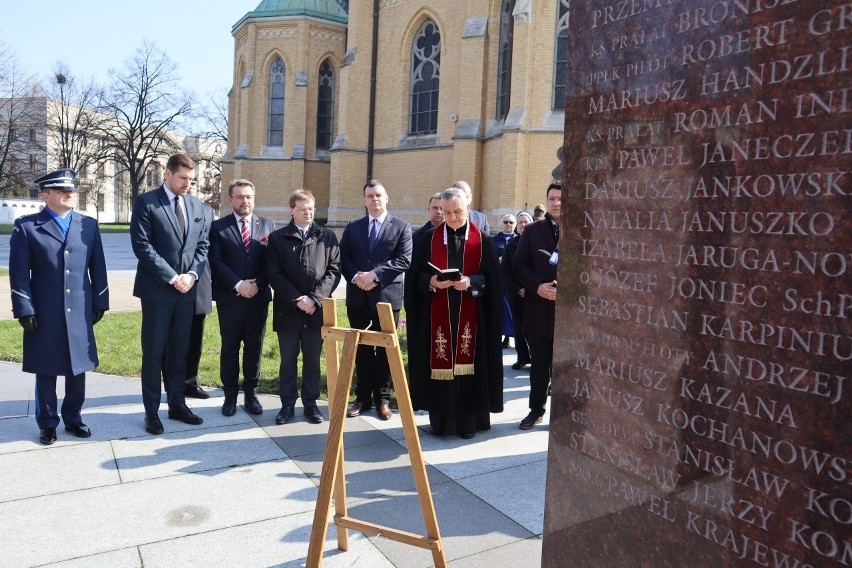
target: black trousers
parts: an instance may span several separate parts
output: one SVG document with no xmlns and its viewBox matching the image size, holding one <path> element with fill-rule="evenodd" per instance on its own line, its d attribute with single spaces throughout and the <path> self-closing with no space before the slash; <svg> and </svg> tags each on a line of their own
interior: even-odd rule
<svg viewBox="0 0 852 568">
<path fill-rule="evenodd" d="M 253 301 L 253 302 L 217 303 L 217 310 L 221 339 L 220 364 L 220 377 L 225 397 L 236 397 L 239 391 L 240 363 L 240 348 L 242 344 L 242 358 L 243 392 L 252 392 L 257 388 L 259 380 L 262 350 L 268 312 L 268 302 Z"/>
<path fill-rule="evenodd" d="M 530 352 L 526 336 L 523 331 L 524 299 L 516 294 L 511 298 L 510 305 L 513 319 L 515 346 L 518 361 L 522 363 L 527 363 L 531 361 Z"/>
<path fill-rule="evenodd" d="M 531 357 L 529 409 L 539 416 L 544 416 L 547 399 L 547 388 L 551 378 L 553 350 L 553 337 L 527 335 L 527 340 L 529 345 Z"/>
<path fill-rule="evenodd" d="M 188 302 L 161 303 L 142 299 L 142 329 L 141 333 L 142 357 L 141 379 L 143 404 L 146 413 L 155 413 L 159 410 L 161 395 L 161 380 L 167 381 L 169 385 L 168 405 L 174 407 L 185 405 L 185 382 L 188 345 L 194 312 L 194 303 Z M 168 350 L 165 379 L 161 379 L 163 368 L 163 360 Z"/>
<path fill-rule="evenodd" d="M 369 404 L 373 403 L 388 402 L 390 398 L 391 380 L 387 356 L 385 348 L 359 345 L 356 355 L 356 371 L 357 379 L 355 392 L 357 401 Z M 347 308 L 347 314 L 352 328 L 365 329 L 369 326 L 372 331 L 380 331 L 381 327 L 376 307 L 362 307 L 360 308 Z M 393 310 L 394 323 L 398 325 L 399 315 L 399 310 Z"/>
<path fill-rule="evenodd" d="M 198 372 L 201 356 L 206 314 L 196 314 L 193 316 L 188 345 L 186 368 L 184 383 L 184 391 L 189 394 L 198 390 Z M 170 386 L 166 378 L 168 373 L 168 345 L 163 358 L 162 370 L 165 390 L 167 394 L 170 392 Z"/>
<path fill-rule="evenodd" d="M 56 428 L 60 420 L 60 416 L 57 410 L 57 402 L 56 388 L 57 376 L 37 374 L 35 392 L 35 416 L 39 428 Z M 65 394 L 61 410 L 61 417 L 66 426 L 82 423 L 81 409 L 85 399 L 85 372 L 77 375 L 65 375 Z"/>
<path fill-rule="evenodd" d="M 296 330 L 278 331 L 278 337 L 280 353 L 279 378 L 279 395 L 283 407 L 290 407 L 294 406 L 298 397 L 297 380 L 298 375 L 297 364 L 299 353 L 302 353 L 302 381 L 301 398 L 304 408 L 316 407 L 320 392 L 320 381 L 321 377 L 320 362 L 323 341 L 321 335 L 321 329 L 304 327 Z"/>
</svg>

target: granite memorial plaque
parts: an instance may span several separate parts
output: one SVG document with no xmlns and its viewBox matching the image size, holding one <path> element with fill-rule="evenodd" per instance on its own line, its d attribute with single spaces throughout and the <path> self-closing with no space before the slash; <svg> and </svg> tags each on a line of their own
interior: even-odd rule
<svg viewBox="0 0 852 568">
<path fill-rule="evenodd" d="M 852 64 L 852 2 L 833 0 L 575 0 L 571 4 L 561 240 L 551 425 L 542 565 L 549 568 L 572 566 L 765 566 L 794 568 L 852 566 L 852 476 L 850 395 L 852 294 L 850 209 L 852 146 L 850 71 Z"/>
</svg>

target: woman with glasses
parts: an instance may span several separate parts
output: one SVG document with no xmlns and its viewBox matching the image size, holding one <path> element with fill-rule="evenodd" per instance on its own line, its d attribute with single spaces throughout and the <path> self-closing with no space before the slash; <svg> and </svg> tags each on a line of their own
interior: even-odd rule
<svg viewBox="0 0 852 568">
<path fill-rule="evenodd" d="M 516 220 L 515 216 L 509 213 L 503 216 L 501 220 L 501 232 L 495 235 L 493 238 L 494 247 L 499 261 L 502 262 L 502 258 L 507 244 L 515 235 Z M 503 336 L 502 349 L 510 348 L 509 339 L 514 336 L 514 329 L 512 315 L 509 303 L 504 296 L 504 311 L 503 328 L 502 332 Z"/>
<path fill-rule="evenodd" d="M 523 318 L 525 290 L 516 279 L 513 274 L 513 265 L 520 237 L 527 225 L 533 221 L 531 215 L 524 210 L 517 214 L 516 234 L 507 242 L 501 261 L 501 270 L 505 289 L 505 293 L 511 312 L 517 360 L 511 367 L 515 370 L 524 369 L 530 362 L 530 356 L 528 344 L 523 332 Z"/>
</svg>

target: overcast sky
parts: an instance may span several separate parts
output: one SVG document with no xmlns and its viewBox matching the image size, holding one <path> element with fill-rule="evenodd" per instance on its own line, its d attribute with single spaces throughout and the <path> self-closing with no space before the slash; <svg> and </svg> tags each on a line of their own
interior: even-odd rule
<svg viewBox="0 0 852 568">
<path fill-rule="evenodd" d="M 234 44 L 230 29 L 240 18 L 259 4 L 261 0 L 0 0 L 0 42 L 15 52 L 20 63 L 40 78 L 48 78 L 57 60 L 65 60 L 74 76 L 85 78 L 93 75 L 99 82 L 106 82 L 109 68 L 120 68 L 124 60 L 131 57 L 144 40 L 155 43 L 175 63 L 186 87 L 203 97 L 209 92 L 225 91 L 231 87 Z"/>
</svg>

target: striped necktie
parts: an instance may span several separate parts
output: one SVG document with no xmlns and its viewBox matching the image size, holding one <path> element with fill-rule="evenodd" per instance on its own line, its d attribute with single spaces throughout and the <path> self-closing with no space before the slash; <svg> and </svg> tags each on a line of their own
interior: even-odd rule
<svg viewBox="0 0 852 568">
<path fill-rule="evenodd" d="M 245 248 L 248 253 L 250 246 L 251 240 L 251 236 L 249 228 L 246 219 L 241 219 L 242 224 L 241 233 L 241 237 Z"/>
</svg>

